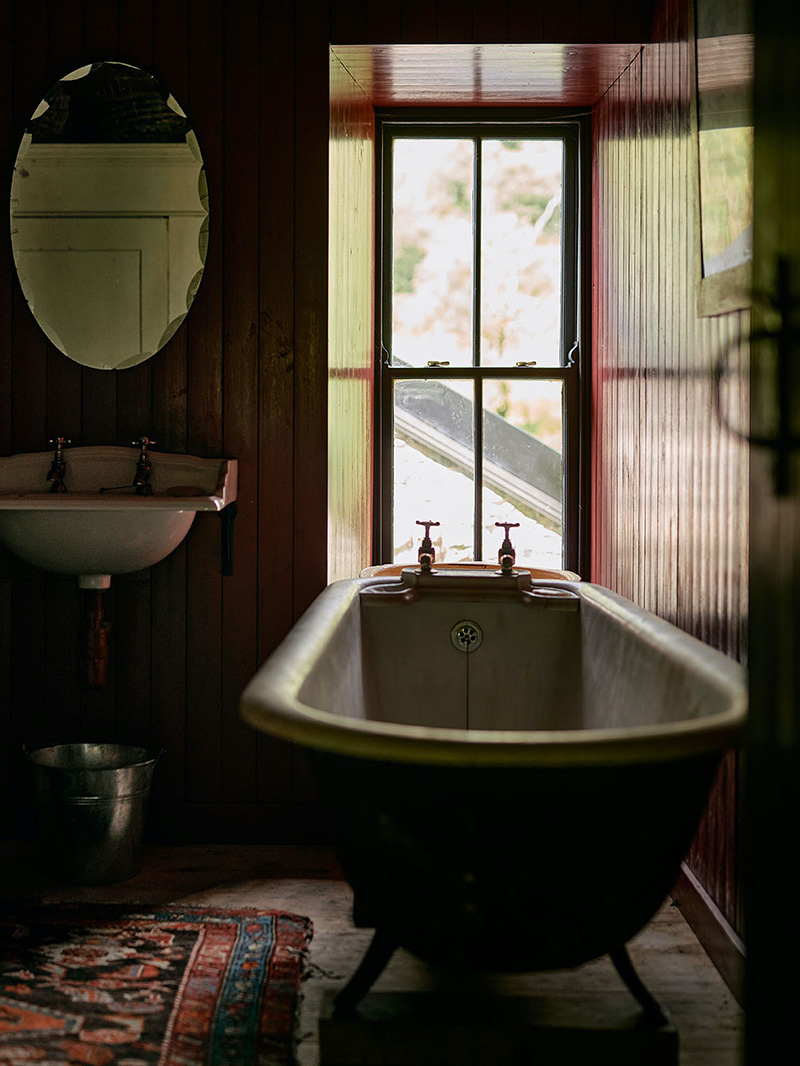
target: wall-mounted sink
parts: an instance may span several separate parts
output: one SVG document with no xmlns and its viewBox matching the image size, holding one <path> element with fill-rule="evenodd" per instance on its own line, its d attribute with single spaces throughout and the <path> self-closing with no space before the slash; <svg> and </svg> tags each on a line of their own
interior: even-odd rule
<svg viewBox="0 0 800 1066">
<path fill-rule="evenodd" d="M 20 558 L 50 572 L 78 576 L 80 587 L 102 589 L 109 586 L 111 575 L 132 572 L 156 564 L 177 547 L 185 537 L 198 511 L 220 511 L 237 498 L 237 461 L 149 451 L 151 496 L 136 494 L 132 485 L 140 452 L 134 447 L 94 446 L 65 449 L 64 492 L 48 492 L 48 477 L 53 457 L 52 452 L 28 453 L 0 457 L 0 542 Z"/>
</svg>

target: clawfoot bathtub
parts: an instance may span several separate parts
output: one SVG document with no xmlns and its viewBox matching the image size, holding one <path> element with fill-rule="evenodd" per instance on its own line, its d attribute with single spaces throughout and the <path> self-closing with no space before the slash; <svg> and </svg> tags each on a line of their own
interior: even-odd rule
<svg viewBox="0 0 800 1066">
<path fill-rule="evenodd" d="M 408 568 L 398 575 L 377 574 L 328 586 L 250 683 L 242 697 L 242 716 L 255 727 L 311 748 L 341 867 L 354 891 L 354 922 L 377 930 L 373 946 L 339 1002 L 340 1009 L 353 1008 L 398 945 L 427 961 L 501 971 L 529 971 L 574 966 L 607 952 L 651 1019 L 658 1022 L 659 1010 L 630 968 L 624 945 L 654 914 L 672 887 L 702 812 L 721 754 L 734 741 L 747 713 L 744 671 L 730 659 L 603 587 L 581 582 L 532 580 L 529 572 L 480 570 L 424 573 Z"/>
</svg>

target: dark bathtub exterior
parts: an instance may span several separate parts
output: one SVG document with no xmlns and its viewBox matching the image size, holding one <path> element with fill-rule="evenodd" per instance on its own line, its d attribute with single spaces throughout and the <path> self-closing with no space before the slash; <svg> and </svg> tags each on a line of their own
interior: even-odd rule
<svg viewBox="0 0 800 1066">
<path fill-rule="evenodd" d="M 675 883 L 718 765 L 718 756 L 704 755 L 667 763 L 605 767 L 481 768 L 415 766 L 315 753 L 315 762 L 339 862 L 354 891 L 354 924 L 380 929 L 387 937 L 425 961 L 499 971 L 533 971 L 575 966 L 623 946 L 655 913 Z"/>
<path fill-rule="evenodd" d="M 344 874 L 354 890 L 354 923 L 378 930 L 383 962 L 392 946 L 402 946 L 425 961 L 508 973 L 566 968 L 623 948 L 658 909 L 672 888 L 702 813 L 721 755 L 736 740 L 746 717 L 746 681 L 740 665 L 605 588 L 577 582 L 516 583 L 495 576 L 421 576 L 404 572 L 403 580 L 376 577 L 337 583 L 324 592 L 244 692 L 241 712 L 253 725 L 311 750 L 318 777 L 320 799 Z M 464 676 L 464 656 L 450 644 L 451 624 L 470 618 L 485 631 L 480 650 Z M 458 679 L 466 676 L 469 707 L 464 713 Z M 362 991 L 377 972 L 377 963 L 357 983 Z"/>
</svg>

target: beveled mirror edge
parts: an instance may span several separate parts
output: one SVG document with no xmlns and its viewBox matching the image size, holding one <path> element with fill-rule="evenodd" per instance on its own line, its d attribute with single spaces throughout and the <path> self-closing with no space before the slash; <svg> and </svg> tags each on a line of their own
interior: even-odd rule
<svg viewBox="0 0 800 1066">
<path fill-rule="evenodd" d="M 10 207 L 10 233 L 13 257 L 22 292 L 40 329 L 59 352 L 78 364 L 94 369 L 124 370 L 137 366 L 157 354 L 179 330 L 196 297 L 206 267 L 209 229 L 208 187 L 203 156 L 196 135 L 181 106 L 159 78 L 145 67 L 110 59 L 85 64 L 59 78 L 38 104 L 24 130 L 15 159 L 11 184 Z M 178 304 L 165 320 L 157 341 L 140 350 L 113 360 L 104 358 L 92 360 L 82 351 L 67 350 L 70 346 L 62 340 L 58 330 L 36 307 L 36 290 L 21 262 L 18 222 L 19 184 L 21 177 L 28 177 L 25 164 L 34 146 L 31 124 L 47 112 L 60 85 L 79 80 L 95 70 L 106 65 L 134 72 L 151 80 L 160 90 L 164 104 L 176 115 L 186 120 L 185 142 L 172 142 L 176 144 L 185 144 L 197 166 L 196 201 L 191 213 L 199 219 L 194 249 L 195 269 L 187 278 L 183 307 Z M 129 141 L 128 145 L 146 146 L 147 142 Z M 37 148 L 52 147 L 40 143 Z"/>
</svg>

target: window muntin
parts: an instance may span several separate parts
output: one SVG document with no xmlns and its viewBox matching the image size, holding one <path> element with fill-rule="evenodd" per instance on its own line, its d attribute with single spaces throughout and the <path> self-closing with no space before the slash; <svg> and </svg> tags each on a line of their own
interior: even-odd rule
<svg viewBox="0 0 800 1066">
<path fill-rule="evenodd" d="M 578 367 L 575 361 L 577 332 L 577 126 L 418 126 L 384 123 L 382 352 L 381 382 L 383 435 L 382 559 L 415 562 L 420 519 L 439 519 L 440 562 L 494 557 L 502 536 L 495 521 L 520 521 L 514 535 L 520 564 L 549 566 L 576 565 L 577 486 L 565 477 L 577 460 Z"/>
</svg>

